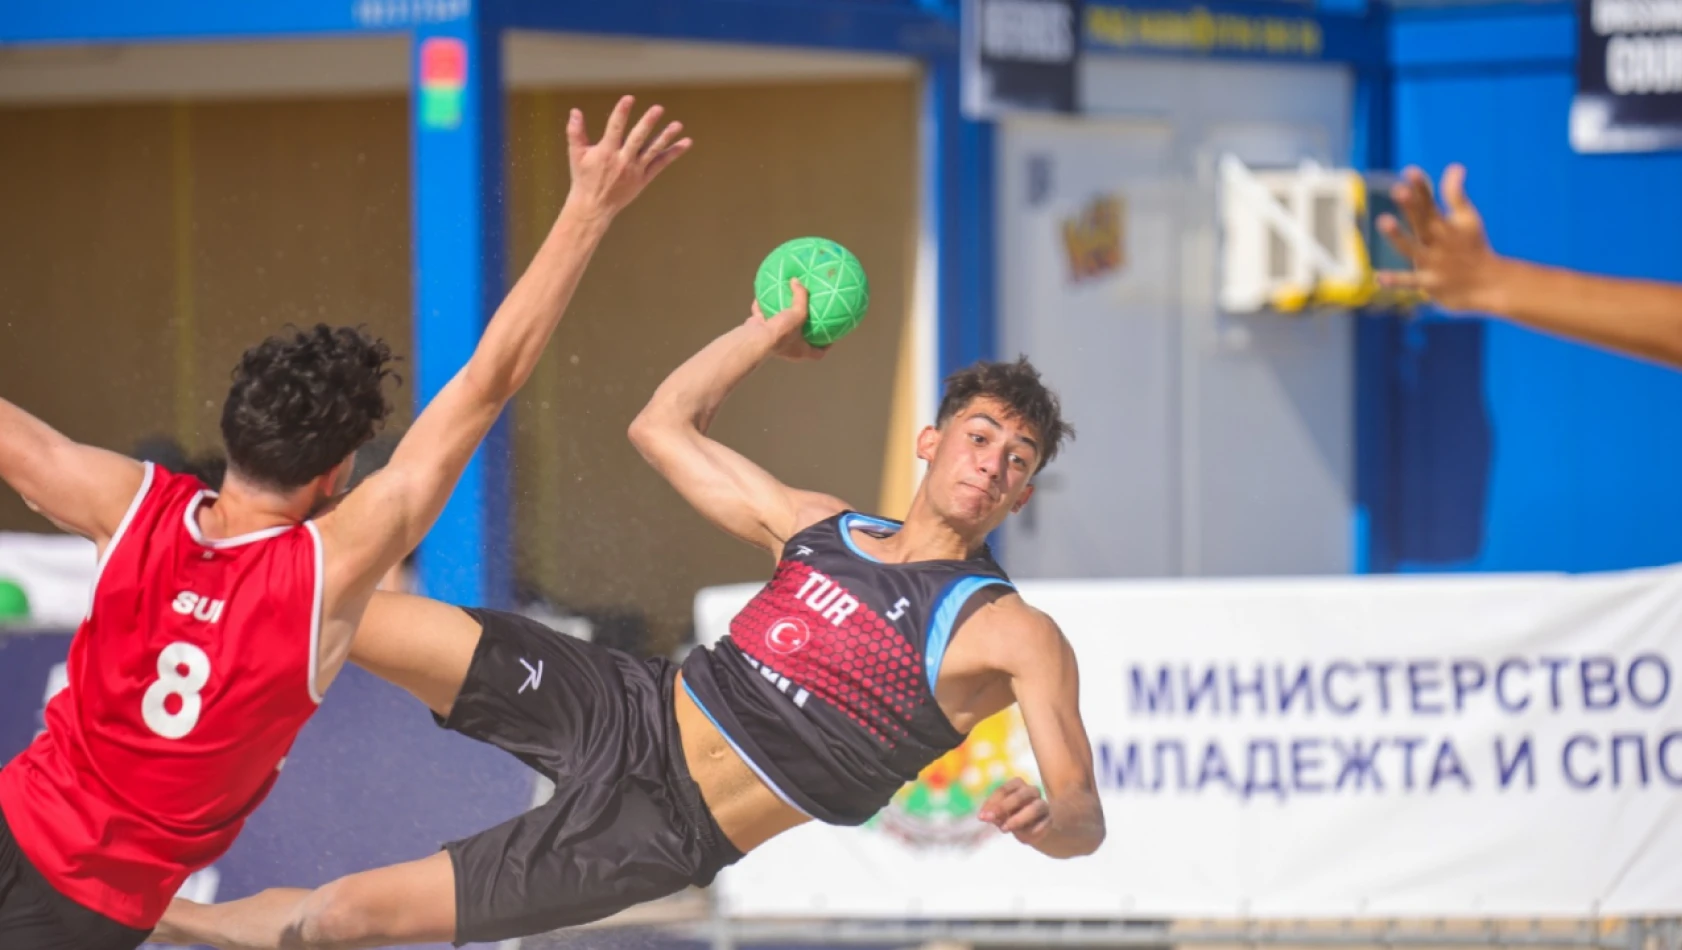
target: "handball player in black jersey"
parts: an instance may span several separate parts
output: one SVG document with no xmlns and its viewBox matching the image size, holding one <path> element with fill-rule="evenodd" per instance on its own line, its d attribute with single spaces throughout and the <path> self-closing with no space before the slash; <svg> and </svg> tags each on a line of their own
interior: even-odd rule
<svg viewBox="0 0 1682 950">
<path fill-rule="evenodd" d="M 775 836 L 808 821 L 861 825 L 984 718 L 1019 703 L 1045 790 L 1014 779 L 984 801 L 979 817 L 1047 855 L 1064 859 L 1093 853 L 1105 835 L 1088 740 L 1079 714 L 1076 657 L 1053 620 L 1024 602 L 986 548 L 985 537 L 1030 500 L 1033 480 L 1070 433 L 1056 399 L 1027 362 L 977 364 L 949 378 L 936 421 L 917 435 L 916 452 L 929 465 L 903 524 L 862 514 L 835 497 L 794 489 L 706 434 L 731 389 L 769 358 L 811 359 L 822 355 L 802 340 L 806 293 L 796 285 L 794 306 L 768 321 L 756 312 L 671 373 L 630 428 L 631 441 L 687 501 L 722 529 L 779 557 L 775 573 L 714 648 L 695 649 L 682 665 L 638 658 L 556 633 L 522 616 L 378 594 L 359 629 L 350 660 L 414 693 L 443 726 L 507 750 L 557 783 L 550 802 L 421 860 L 348 876 L 313 891 L 280 888 L 218 906 L 176 900 L 154 940 L 222 947 L 376 947 L 418 941 L 493 942 L 585 923 L 711 880 L 723 868 Z"/>
</svg>

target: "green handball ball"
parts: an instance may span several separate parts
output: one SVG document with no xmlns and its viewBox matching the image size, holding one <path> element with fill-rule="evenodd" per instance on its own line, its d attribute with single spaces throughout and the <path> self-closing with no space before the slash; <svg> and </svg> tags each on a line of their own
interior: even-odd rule
<svg viewBox="0 0 1682 950">
<path fill-rule="evenodd" d="M 833 241 L 824 238 L 808 237 L 789 241 L 772 251 L 760 266 L 755 279 L 755 294 L 764 316 L 768 318 L 788 308 L 794 299 L 789 280 L 797 277 L 809 293 L 808 318 L 803 330 L 804 338 L 814 346 L 825 347 L 840 339 L 857 327 L 869 305 L 868 279 L 859 261 L 850 251 Z"/>
</svg>

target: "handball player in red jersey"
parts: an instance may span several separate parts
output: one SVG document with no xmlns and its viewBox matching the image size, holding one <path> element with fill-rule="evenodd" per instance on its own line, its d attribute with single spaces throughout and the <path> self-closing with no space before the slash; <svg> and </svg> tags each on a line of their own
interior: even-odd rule
<svg viewBox="0 0 1682 950">
<path fill-rule="evenodd" d="M 72 441 L 4 399 L 0 399 L 0 477 L 54 524 L 96 542 L 100 566 L 90 608 L 70 645 L 68 686 L 47 705 L 45 732 L 0 772 L 0 946 L 10 950 L 129 950 L 144 942 L 185 878 L 223 855 L 274 783 L 286 754 L 348 656 L 353 635 L 381 577 L 417 545 L 438 516 L 471 456 L 508 402 L 532 373 L 596 248 L 615 216 L 691 144 L 656 105 L 632 126 L 632 100 L 620 100 L 599 143 L 590 144 L 579 111 L 568 118 L 571 193 L 543 245 L 494 316 L 465 366 L 422 412 L 382 470 L 334 505 L 348 482 L 356 450 L 372 438 L 391 410 L 385 384 L 394 378 L 390 348 L 356 329 L 320 327 L 271 338 L 242 355 L 220 419 L 229 467 L 219 494 L 195 479 Z"/>
</svg>

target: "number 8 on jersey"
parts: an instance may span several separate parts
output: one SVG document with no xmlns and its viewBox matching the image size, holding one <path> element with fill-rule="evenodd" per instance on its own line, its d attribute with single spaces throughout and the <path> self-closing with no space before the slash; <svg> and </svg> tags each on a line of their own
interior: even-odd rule
<svg viewBox="0 0 1682 950">
<path fill-rule="evenodd" d="M 157 667 L 159 678 L 145 691 L 142 703 L 142 720 L 153 732 L 165 739 L 176 740 L 187 736 L 198 723 L 202 707 L 200 692 L 209 680 L 211 669 L 210 659 L 199 647 L 185 642 L 173 642 L 160 651 Z M 170 713 L 165 703 L 170 696 L 178 697 L 180 704 L 178 711 Z M 184 675 L 179 670 L 184 667 L 186 671 Z"/>
</svg>

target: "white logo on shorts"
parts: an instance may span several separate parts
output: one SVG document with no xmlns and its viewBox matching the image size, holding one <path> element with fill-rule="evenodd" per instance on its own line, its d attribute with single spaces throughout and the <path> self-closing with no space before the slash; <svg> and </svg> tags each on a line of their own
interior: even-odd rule
<svg viewBox="0 0 1682 950">
<path fill-rule="evenodd" d="M 543 661 L 539 660 L 535 668 L 526 660 L 522 658 L 520 662 L 528 672 L 527 678 L 517 693 L 524 693 L 528 688 L 535 690 L 540 686 L 543 669 Z"/>
</svg>

